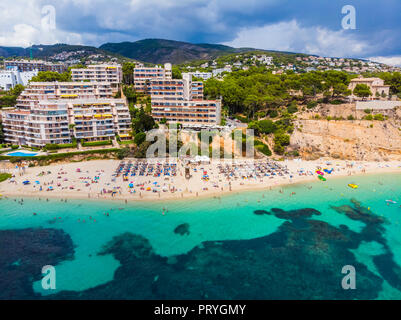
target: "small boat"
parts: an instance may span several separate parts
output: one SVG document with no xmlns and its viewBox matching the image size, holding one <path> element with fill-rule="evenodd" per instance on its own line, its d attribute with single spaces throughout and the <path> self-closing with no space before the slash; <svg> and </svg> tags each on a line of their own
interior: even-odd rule
<svg viewBox="0 0 401 320">
<path fill-rule="evenodd" d="M 324 178 L 321 174 L 320 176 L 319 174 L 318 179 L 322 181 L 326 181 L 328 179 Z"/>
<path fill-rule="evenodd" d="M 397 202 L 393 200 L 384 200 L 388 203 L 396 204 Z"/>
<path fill-rule="evenodd" d="M 348 184 L 349 187 L 353 189 L 358 189 L 359 186 L 354 184 Z"/>
</svg>

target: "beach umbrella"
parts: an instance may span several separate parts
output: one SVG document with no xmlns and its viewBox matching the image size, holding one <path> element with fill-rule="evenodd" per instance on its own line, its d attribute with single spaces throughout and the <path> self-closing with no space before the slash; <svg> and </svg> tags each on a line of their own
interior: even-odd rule
<svg viewBox="0 0 401 320">
<path fill-rule="evenodd" d="M 133 188 L 134 186 L 131 182 L 129 185 L 129 188 Z"/>
<path fill-rule="evenodd" d="M 35 183 L 39 185 L 41 183 L 39 181 L 35 181 Z"/>
</svg>

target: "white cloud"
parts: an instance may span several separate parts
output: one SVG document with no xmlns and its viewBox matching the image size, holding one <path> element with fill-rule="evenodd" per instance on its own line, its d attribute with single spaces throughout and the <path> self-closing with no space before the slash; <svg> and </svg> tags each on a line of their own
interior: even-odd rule
<svg viewBox="0 0 401 320">
<path fill-rule="evenodd" d="M 303 17 L 295 19 L 294 12 L 297 6 L 302 7 L 302 2 L 310 2 L 306 0 L 298 0 L 296 6 L 289 0 L 117 0 L 0 0 L 0 46 L 28 46 L 32 44 L 45 44 L 64 43 L 93 45 L 97 46 L 107 42 L 133 41 L 146 38 L 161 38 L 194 42 L 223 42 L 236 37 L 226 44 L 238 47 L 249 47 L 316 54 L 328 56 L 345 56 L 360 57 L 384 55 L 399 42 L 397 36 L 389 37 L 397 32 L 379 29 L 381 33 L 375 31 L 367 36 L 360 29 L 357 33 L 349 30 L 331 30 L 326 27 L 306 26 L 301 23 L 312 19 Z M 56 29 L 49 32 L 42 27 L 42 8 L 47 5 L 53 5 L 56 10 Z M 273 24 L 268 22 L 281 17 L 282 21 Z"/>
<path fill-rule="evenodd" d="M 370 60 L 376 62 L 383 63 L 388 65 L 401 67 L 401 55 L 397 55 L 399 56 L 379 56 L 367 58 Z"/>
<path fill-rule="evenodd" d="M 51 44 L 64 42 L 65 43 L 73 43 L 77 44 L 83 42 L 80 34 L 64 31 L 57 28 L 57 20 L 56 23 L 56 29 L 49 30 L 43 23 L 43 19 L 49 15 L 41 12 L 46 3 L 41 0 L 33 0 L 29 1 L 21 0 L 2 0 L 0 4 L 0 46 L 18 46 L 27 47 L 33 44 Z"/>
<path fill-rule="evenodd" d="M 199 39 L 198 42 L 217 41 L 204 39 L 229 39 L 231 34 L 242 25 L 247 24 L 252 19 L 252 15 L 272 6 L 276 6 L 281 0 L 230 0 L 229 4 L 226 0 L 0 0 L 0 45 L 7 46 L 28 46 L 32 43 L 37 44 L 48 44 L 58 42 L 67 42 L 73 44 L 99 45 L 105 42 L 132 41 L 145 38 L 163 38 L 177 40 Z M 57 29 L 53 32 L 43 32 L 41 25 L 41 9 L 46 5 L 52 5 L 56 8 L 57 20 Z M 242 21 L 233 26 L 231 22 L 235 20 L 239 13 Z"/>
<path fill-rule="evenodd" d="M 346 30 L 333 31 L 322 27 L 303 27 L 295 20 L 281 23 L 266 25 L 262 27 L 248 28 L 241 29 L 234 40 L 224 43 L 224 44 L 236 47 L 249 47 L 282 51 L 299 52 L 328 56 L 336 56 L 340 57 L 353 56 L 361 56 L 373 52 L 372 46 L 366 42 L 356 39 Z"/>
</svg>

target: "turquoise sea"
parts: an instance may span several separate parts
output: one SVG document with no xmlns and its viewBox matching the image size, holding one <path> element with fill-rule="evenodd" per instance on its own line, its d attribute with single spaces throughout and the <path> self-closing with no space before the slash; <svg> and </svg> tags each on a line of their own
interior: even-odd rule
<svg viewBox="0 0 401 320">
<path fill-rule="evenodd" d="M 401 175 L 383 174 L 333 179 L 269 190 L 235 193 L 216 198 L 158 202 L 125 202 L 40 199 L 0 199 L 0 299 L 401 299 Z M 44 290 L 41 285 L 41 267 L 52 264 L 56 270 L 56 290 Z M 356 271 L 356 290 L 344 290 L 340 284 L 344 276 L 341 272 L 344 265 L 353 265 Z M 359 184 L 359 189 L 348 188 L 348 183 Z M 385 200 L 392 200 L 398 203 L 390 203 Z"/>
</svg>

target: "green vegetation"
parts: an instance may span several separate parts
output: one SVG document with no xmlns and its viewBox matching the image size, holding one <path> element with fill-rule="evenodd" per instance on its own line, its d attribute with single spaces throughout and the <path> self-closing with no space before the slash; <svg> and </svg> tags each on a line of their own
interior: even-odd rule
<svg viewBox="0 0 401 320">
<path fill-rule="evenodd" d="M 248 123 L 250 120 L 248 118 L 237 114 L 236 116 L 235 114 L 235 118 L 241 122 L 244 123 Z"/>
<path fill-rule="evenodd" d="M 119 141 L 117 142 L 121 145 L 127 145 L 134 144 L 134 141 L 132 140 L 121 140 L 123 141 Z"/>
<path fill-rule="evenodd" d="M 132 85 L 124 85 L 122 90 L 130 106 L 132 106 L 136 103 L 138 98 L 138 94 L 137 93 Z"/>
<path fill-rule="evenodd" d="M 208 44 L 194 44 L 185 42 L 159 39 L 146 39 L 134 42 L 108 43 L 101 46 L 100 49 L 119 54 L 129 58 L 156 64 L 164 63 L 166 60 L 166 52 L 168 55 L 168 61 L 174 64 L 187 63 L 187 62 L 202 59 L 212 59 L 221 55 L 242 51 L 241 49 L 237 49 L 222 45 Z"/>
<path fill-rule="evenodd" d="M 18 84 L 13 88 L 6 92 L 0 92 L 0 109 L 3 108 L 10 107 L 14 107 L 16 103 L 16 101 L 18 97 L 24 89 L 24 86 Z"/>
<path fill-rule="evenodd" d="M 139 145 L 138 147 L 135 151 L 134 153 L 134 157 L 137 158 L 146 158 L 146 153 L 149 147 L 152 143 L 153 142 L 146 141 Z"/>
<path fill-rule="evenodd" d="M 361 98 L 366 98 L 372 95 L 372 93 L 368 85 L 364 84 L 357 84 L 354 89 L 353 92 L 354 95 Z"/>
<path fill-rule="evenodd" d="M 62 149 L 73 148 L 77 148 L 77 144 L 75 141 L 74 143 L 66 144 L 46 144 L 44 148 L 44 150 L 52 151 Z"/>
<path fill-rule="evenodd" d="M 386 72 L 388 73 L 383 73 L 378 76 L 384 80 L 386 85 L 390 85 L 390 94 L 393 95 L 397 95 L 400 99 L 401 97 L 401 73 L 399 72 L 390 73 Z"/>
<path fill-rule="evenodd" d="M 2 122 L 0 122 L 0 144 L 3 144 L 5 140 L 4 140 L 5 138 L 3 128 Z"/>
<path fill-rule="evenodd" d="M 124 148 L 119 149 L 116 154 L 117 158 L 120 160 L 124 159 L 126 157 L 130 154 L 130 149 L 128 147 L 124 147 Z"/>
<path fill-rule="evenodd" d="M 297 112 L 298 110 L 298 108 L 295 102 L 293 102 L 287 107 L 287 111 L 289 114 L 293 114 Z"/>
<path fill-rule="evenodd" d="M 399 72 L 392 72 L 394 73 L 386 72 L 381 72 L 377 73 L 365 73 L 364 76 L 367 77 L 378 77 L 385 81 L 385 85 L 390 85 L 390 95 L 395 95 L 401 98 L 401 73 Z M 383 94 L 381 95 L 384 99 L 387 95 Z"/>
<path fill-rule="evenodd" d="M 8 173 L 0 173 L 0 183 L 9 179 L 13 176 L 12 175 Z"/>
<path fill-rule="evenodd" d="M 133 84 L 134 80 L 133 78 L 133 74 L 135 66 L 135 63 L 131 62 L 126 62 L 122 65 L 123 79 L 123 83 L 126 84 L 130 85 Z"/>
<path fill-rule="evenodd" d="M 254 140 L 254 145 L 255 149 L 267 156 L 271 156 L 272 154 L 272 153 L 268 146 L 261 141 L 257 139 Z"/>
<path fill-rule="evenodd" d="M 255 130 L 255 134 L 257 135 L 262 134 L 269 134 L 274 133 L 277 129 L 276 125 L 275 124 L 272 120 L 263 120 L 259 121 L 254 121 L 250 123 L 249 122 L 248 128 L 251 129 Z"/>
<path fill-rule="evenodd" d="M 173 66 L 172 69 L 172 75 L 173 79 L 182 79 L 182 74 L 180 70 L 177 66 Z"/>
<path fill-rule="evenodd" d="M 107 141 L 97 141 L 87 142 L 83 142 L 81 143 L 83 147 L 101 146 L 111 145 L 113 143 L 109 140 L 105 140 Z"/>
<path fill-rule="evenodd" d="M 137 145 L 141 145 L 146 139 L 146 133 L 144 132 L 139 132 L 135 135 L 134 139 L 134 143 Z"/>
<path fill-rule="evenodd" d="M 385 85 L 390 85 L 390 96 L 394 95 L 399 97 L 400 99 L 401 97 L 401 73 L 399 72 L 373 72 L 375 73 L 369 72 L 371 73 L 364 73 L 363 76 L 366 77 L 378 77 L 385 81 Z M 386 94 L 381 94 L 380 96 L 384 98 L 386 97 Z"/>
<path fill-rule="evenodd" d="M 70 71 L 62 73 L 55 72 L 49 71 L 40 71 L 37 76 L 34 76 L 31 80 L 31 82 L 55 82 L 53 81 L 66 82 L 71 81 L 71 75 Z"/>
<path fill-rule="evenodd" d="M 338 101 L 342 101 L 341 98 L 350 94 L 347 88 L 351 78 L 347 73 L 338 71 L 312 72 L 302 74 L 286 73 L 279 75 L 273 75 L 270 71 L 265 68 L 253 67 L 246 71 L 242 70 L 230 73 L 221 82 L 213 78 L 205 81 L 205 96 L 212 99 L 223 98 L 223 104 L 227 108 L 230 115 L 241 114 L 252 120 L 255 119 L 256 114 L 263 111 L 272 118 L 288 113 L 295 113 L 298 109 L 297 105 L 302 104 L 306 104 L 309 108 L 313 108 L 317 105 L 315 98 L 317 94 L 324 94 L 323 102 Z M 298 92 L 294 96 L 293 92 Z"/>
<path fill-rule="evenodd" d="M 385 117 L 381 114 L 377 114 L 373 116 L 374 120 L 380 121 L 384 121 L 385 119 Z"/>
<path fill-rule="evenodd" d="M 138 109 L 132 108 L 130 108 L 130 110 L 132 121 L 132 127 L 133 133 L 145 132 L 157 127 L 153 117 L 142 108 Z"/>
<path fill-rule="evenodd" d="M 373 114 L 369 114 L 364 117 L 363 116 L 363 120 L 374 121 L 372 120 L 379 121 L 383 121 L 387 119 L 388 117 L 383 115 L 383 114 L 378 113 L 380 114 L 372 115 Z"/>
<path fill-rule="evenodd" d="M 307 104 L 307 109 L 311 109 L 315 108 L 318 104 L 317 101 L 309 101 Z"/>
<path fill-rule="evenodd" d="M 284 154 L 285 150 L 285 146 L 288 146 L 290 143 L 290 136 L 281 132 L 277 132 L 274 136 L 274 151 L 278 154 Z"/>
</svg>

